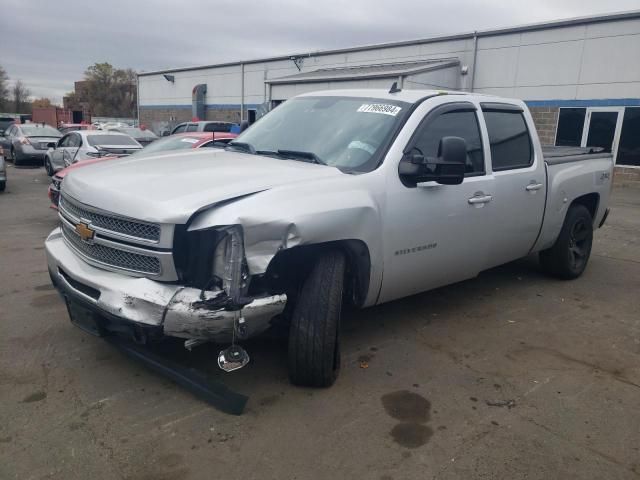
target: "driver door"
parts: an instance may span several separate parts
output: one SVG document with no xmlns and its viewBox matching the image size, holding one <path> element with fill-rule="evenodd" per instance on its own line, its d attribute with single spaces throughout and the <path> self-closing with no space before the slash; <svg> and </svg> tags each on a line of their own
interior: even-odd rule
<svg viewBox="0 0 640 480">
<path fill-rule="evenodd" d="M 385 219 L 384 246 L 384 275 L 379 303 L 388 301 L 456 282 L 476 276 L 483 267 L 493 230 L 490 224 L 493 197 L 494 181 L 489 169 L 486 135 L 482 133 L 478 109 L 474 103 L 448 101 L 428 110 L 409 143 L 426 157 L 437 157 L 440 140 L 446 136 L 462 137 L 467 144 L 466 174 L 460 185 L 444 185 L 433 182 L 407 184 L 397 175 L 388 181 Z"/>
</svg>

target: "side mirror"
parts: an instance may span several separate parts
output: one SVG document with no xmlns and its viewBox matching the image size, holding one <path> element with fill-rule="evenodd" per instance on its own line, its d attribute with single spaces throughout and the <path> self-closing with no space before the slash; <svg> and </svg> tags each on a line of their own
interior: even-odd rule
<svg viewBox="0 0 640 480">
<path fill-rule="evenodd" d="M 425 157 L 417 148 L 406 153 L 399 165 L 399 173 L 403 183 L 413 186 L 421 182 L 435 181 L 437 183 L 447 185 L 454 185 L 461 184 L 464 179 L 466 167 L 467 147 L 466 142 L 463 138 L 451 136 L 441 137 L 438 149 L 438 158 Z"/>
<path fill-rule="evenodd" d="M 47 144 L 47 148 L 50 149 L 55 149 L 57 145 L 57 142 L 50 142 Z"/>
<path fill-rule="evenodd" d="M 240 124 L 240 134 L 249 128 L 249 122 L 245 120 L 243 120 Z"/>
<path fill-rule="evenodd" d="M 170 132 L 165 130 L 165 132 L 164 130 L 161 134 L 162 137 L 165 137 L 170 136 Z"/>
</svg>

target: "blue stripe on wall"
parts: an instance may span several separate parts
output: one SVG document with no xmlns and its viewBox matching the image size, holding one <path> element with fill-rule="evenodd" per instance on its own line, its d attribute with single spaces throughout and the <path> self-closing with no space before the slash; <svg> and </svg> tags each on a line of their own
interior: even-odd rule
<svg viewBox="0 0 640 480">
<path fill-rule="evenodd" d="M 181 104 L 177 105 L 140 105 L 140 109 L 191 109 L 193 105 L 187 104 Z M 213 110 L 228 109 L 235 109 L 239 110 L 242 106 L 239 104 L 207 104 L 205 108 Z M 254 109 L 258 108 L 262 104 L 244 104 L 245 109 Z"/>
<path fill-rule="evenodd" d="M 553 100 L 536 100 L 524 101 L 530 107 L 587 107 L 610 106 L 640 106 L 640 98 L 624 98 L 620 99 L 599 99 L 577 100 L 563 100 L 559 99 Z"/>
</svg>

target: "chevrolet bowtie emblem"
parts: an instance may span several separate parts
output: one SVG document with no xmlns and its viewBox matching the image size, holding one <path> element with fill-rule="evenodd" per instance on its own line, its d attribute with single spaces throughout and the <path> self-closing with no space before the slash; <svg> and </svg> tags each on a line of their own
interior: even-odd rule
<svg viewBox="0 0 640 480">
<path fill-rule="evenodd" d="M 79 223 L 75 226 L 75 230 L 79 235 L 83 241 L 87 242 L 93 239 L 95 235 L 95 231 L 88 226 L 87 224 L 83 223 Z"/>
</svg>

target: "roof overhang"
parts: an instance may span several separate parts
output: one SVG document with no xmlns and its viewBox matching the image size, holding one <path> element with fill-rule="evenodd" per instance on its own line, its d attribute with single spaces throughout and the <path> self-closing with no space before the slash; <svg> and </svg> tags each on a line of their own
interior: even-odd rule
<svg viewBox="0 0 640 480">
<path fill-rule="evenodd" d="M 447 68 L 459 66 L 461 61 L 457 58 L 446 58 L 417 61 L 369 65 L 329 68 L 319 69 L 278 78 L 265 80 L 265 83 L 273 85 L 345 81 L 401 77 Z"/>
</svg>

